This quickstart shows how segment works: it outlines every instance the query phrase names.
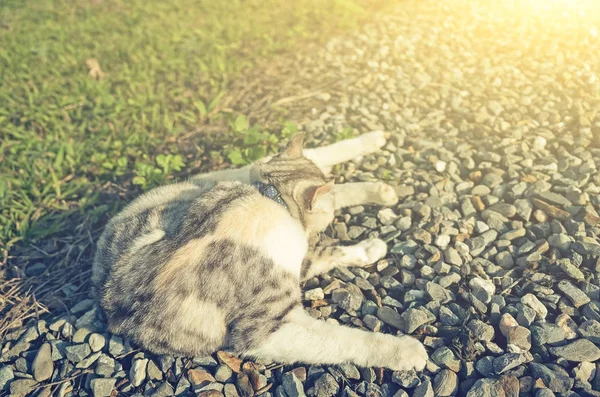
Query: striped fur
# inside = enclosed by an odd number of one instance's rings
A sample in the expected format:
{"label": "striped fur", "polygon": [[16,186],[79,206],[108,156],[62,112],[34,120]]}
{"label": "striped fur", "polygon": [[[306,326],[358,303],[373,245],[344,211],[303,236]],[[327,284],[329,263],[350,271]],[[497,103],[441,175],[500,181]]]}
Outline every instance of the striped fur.
{"label": "striped fur", "polygon": [[[292,139],[285,151],[267,161],[259,161],[245,171],[221,175],[223,181],[200,177],[150,191],[133,202],[108,223],[99,241],[93,267],[94,288],[112,332],[125,335],[152,352],[192,356],[205,355],[220,349],[228,349],[238,354],[290,362],[300,360],[320,363],[353,361],[361,365],[378,365],[393,368],[422,367],[425,352],[417,341],[360,334],[371,351],[348,358],[339,352],[339,357],[322,358],[316,350],[323,346],[295,346],[306,342],[296,334],[308,325],[305,336],[332,345],[354,343],[344,339],[348,333],[343,327],[336,328],[340,335],[319,335],[311,319],[302,315],[300,281],[339,266],[365,266],[383,257],[387,251],[385,243],[376,239],[364,241],[354,246],[319,249],[309,252],[308,241],[311,235],[322,230],[332,221],[337,201],[352,202],[341,197],[319,167],[302,155],[302,136]],[[258,180],[277,186],[290,211],[261,195],[249,183]],[[382,189],[380,185],[360,186],[369,193],[356,196],[364,200],[390,200],[389,189]],[[405,353],[390,356],[390,351],[402,351],[400,345],[411,348]],[[396,350],[379,346],[384,342],[398,345]],[[414,360],[406,359],[405,354],[416,356]]]}

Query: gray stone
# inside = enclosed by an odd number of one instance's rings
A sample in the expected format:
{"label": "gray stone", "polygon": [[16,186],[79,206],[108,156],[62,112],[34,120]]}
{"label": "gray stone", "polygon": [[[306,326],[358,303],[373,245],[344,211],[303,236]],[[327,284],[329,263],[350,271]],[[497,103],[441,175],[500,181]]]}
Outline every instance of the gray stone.
{"label": "gray stone", "polygon": [[81,361],[91,353],[91,349],[88,344],[84,343],[82,344],[73,345],[65,347],[66,356],[68,360],[75,364],[79,363]]}
{"label": "gray stone", "polygon": [[412,333],[420,327],[431,322],[435,321],[435,316],[433,316],[429,313],[424,310],[418,309],[410,308],[401,315],[404,320],[406,333]]}
{"label": "gray stone", "polygon": [[446,276],[440,277],[439,281],[438,279],[438,284],[444,288],[446,288],[461,281],[461,276],[457,273],[451,273]]}
{"label": "gray stone", "polygon": [[522,326],[518,326],[509,329],[506,336],[508,344],[518,347],[522,352],[530,350],[531,346],[531,332],[529,329]]}
{"label": "gray stone", "polygon": [[573,238],[566,234],[554,234],[548,237],[548,242],[551,248],[555,248],[563,252],[568,252],[573,242]]}
{"label": "gray stone", "polygon": [[351,379],[355,380],[360,379],[361,375],[358,369],[355,365],[347,363],[343,363],[345,364],[339,364],[337,367],[342,373],[346,379]]}
{"label": "gray stone", "polygon": [[403,232],[405,232],[409,230],[412,226],[412,219],[409,217],[403,217],[399,219],[395,222],[396,229],[397,228]]}
{"label": "gray stone", "polygon": [[435,301],[439,301],[443,303],[449,301],[449,293],[444,288],[437,284],[433,282],[428,282],[426,285],[426,290],[431,299]]}
{"label": "gray stone", "polygon": [[92,391],[94,397],[109,397],[114,389],[116,384],[117,379],[113,378],[95,378],[90,381],[90,387]]}
{"label": "gray stone", "polygon": [[89,329],[84,327],[77,330],[73,336],[72,341],[75,343],[83,343],[86,341],[88,336],[93,332]]}
{"label": "gray stone", "polygon": [[408,371],[394,371],[392,374],[392,382],[393,382],[405,388],[412,388],[416,386],[421,382],[414,369]]}
{"label": "gray stone", "polygon": [[13,397],[29,395],[38,382],[33,379],[18,379],[14,380],[10,383],[10,396]]}
{"label": "gray stone", "polygon": [[563,272],[569,277],[575,280],[580,281],[584,281],[585,277],[584,273],[568,259],[561,259],[557,261],[557,262]]}
{"label": "gray stone", "polygon": [[450,236],[442,234],[438,235],[437,235],[434,241],[434,244],[441,249],[446,249],[450,243],[452,241],[451,240]]}
{"label": "gray stone", "polygon": [[454,352],[447,347],[444,346],[439,348],[431,355],[431,359],[437,364],[444,368],[448,368],[452,371],[457,372],[460,370],[460,360],[455,356]]}
{"label": "gray stone", "polygon": [[536,318],[537,314],[535,310],[528,305],[518,304],[517,307],[518,307],[517,318],[517,322],[521,325],[525,327],[529,327],[533,323]]}
{"label": "gray stone", "polygon": [[405,327],[405,322],[401,315],[395,310],[386,306],[382,306],[384,307],[379,308],[377,312],[377,317],[386,324],[394,327],[402,331]]}
{"label": "gray stone", "polygon": [[391,253],[403,255],[407,255],[414,254],[420,246],[413,240],[407,240],[394,245],[394,246],[390,251]]}
{"label": "gray stone", "polygon": [[497,254],[495,258],[495,262],[500,266],[503,268],[508,269],[514,267],[514,260],[510,252],[506,251],[502,251]]}
{"label": "gray stone", "polygon": [[94,325],[93,325],[97,318],[97,307],[93,306],[92,309],[86,312],[76,320],[75,325],[77,329],[85,328],[90,329],[94,329]]}
{"label": "gray stone", "polygon": [[506,396],[506,394],[498,383],[498,381],[494,379],[488,379],[484,378],[476,381],[471,387],[467,393],[465,397],[502,397]]}
{"label": "gray stone", "polygon": [[483,341],[492,341],[494,337],[495,333],[493,326],[487,324],[480,320],[471,320],[467,326],[476,340]]}
{"label": "gray stone", "polygon": [[544,304],[534,295],[530,293],[524,295],[521,299],[522,304],[527,305],[535,311],[536,315],[536,319],[540,320],[544,320],[548,313],[548,311]]}
{"label": "gray stone", "polygon": [[532,340],[535,344],[539,346],[547,344],[553,344],[561,342],[566,339],[566,334],[564,329],[558,325],[546,323],[537,323],[530,328],[532,335]]}
{"label": "gray stone", "polygon": [[444,257],[446,261],[447,262],[452,265],[461,267],[463,263],[463,261],[458,252],[455,248],[449,247],[444,251]]}
{"label": "gray stone", "polygon": [[143,359],[134,359],[131,366],[129,373],[129,379],[133,386],[137,387],[140,386],[147,376],[147,371],[148,359],[141,358]]}
{"label": "gray stone", "polygon": [[110,355],[116,358],[125,352],[125,349],[123,340],[121,337],[114,335],[113,334],[110,338],[109,343],[109,351]]}
{"label": "gray stone", "polygon": [[339,288],[333,291],[332,296],[332,301],[338,305],[338,306],[347,311],[354,311],[359,310],[361,306],[363,301],[363,297],[360,291],[355,286],[356,290],[352,289]]}
{"label": "gray stone", "polygon": [[503,234],[500,238],[500,240],[507,240],[512,241],[525,236],[526,234],[526,229],[524,228],[516,228],[518,229],[511,230]]}
{"label": "gray stone", "polygon": [[167,397],[172,396],[174,395],[174,391],[172,386],[167,382],[162,382],[156,389],[152,394],[151,397]]}
{"label": "gray stone", "polygon": [[428,379],[426,379],[419,385],[414,389],[412,396],[415,397],[434,397],[435,395],[431,381]]}
{"label": "gray stone", "polygon": [[95,369],[95,373],[100,376],[105,377],[110,377],[114,375],[115,371],[115,360],[105,354],[101,354],[99,358],[97,359]]}
{"label": "gray stone", "polygon": [[555,397],[555,393],[550,390],[550,389],[545,388],[543,389],[538,389],[535,394],[535,397]]}
{"label": "gray stone", "polygon": [[587,320],[580,324],[578,330],[581,335],[585,338],[589,340],[597,345],[600,345],[600,322],[596,320],[592,319],[593,320]]}
{"label": "gray stone", "polygon": [[65,358],[66,354],[66,348],[68,345],[68,343],[64,341],[60,340],[51,340],[49,343],[51,344],[52,350],[52,360],[55,361],[61,360]]}
{"label": "gray stone", "polygon": [[458,389],[458,376],[453,372],[447,369],[443,369],[435,376],[433,384],[434,394],[436,396],[444,397],[445,396],[453,396]]}
{"label": "gray stone", "polygon": [[304,387],[301,381],[297,377],[294,372],[290,372],[284,373],[282,377],[282,385],[284,389],[287,396],[290,397],[305,397]]}
{"label": "gray stone", "polygon": [[593,319],[597,321],[600,321],[600,309],[596,303],[592,301],[582,307],[581,311],[584,316],[588,319]]}
{"label": "gray stone", "polygon": [[591,383],[596,375],[596,367],[595,363],[585,362],[581,362],[577,367],[573,369],[572,373],[575,380],[574,388],[592,389]]}
{"label": "gray stone", "polygon": [[461,321],[459,317],[447,307],[445,306],[441,306],[439,310],[439,315],[440,321],[442,325],[449,326],[453,326],[458,325]]}
{"label": "gray stone", "polygon": [[[239,397],[239,394],[235,385],[236,384],[230,383],[228,383],[224,385],[224,390],[223,390],[225,397]],[[275,391],[275,397],[286,397],[285,393],[283,390],[283,386],[278,386],[276,390]]]}
{"label": "gray stone", "polygon": [[483,185],[477,185],[471,190],[471,194],[477,196],[485,196],[490,194],[491,193],[491,189],[487,186]]}
{"label": "gray stone", "polygon": [[382,224],[385,225],[390,225],[394,223],[398,217],[391,208],[387,208],[380,210],[377,215],[377,217]]}
{"label": "gray stone", "polygon": [[88,343],[90,346],[93,352],[97,352],[101,351],[104,347],[106,343],[106,339],[103,335],[96,333],[94,333],[89,336]]}
{"label": "gray stone", "polygon": [[85,312],[90,310],[89,309],[94,305],[94,300],[92,299],[86,299],[79,302],[73,306],[70,310],[71,313],[76,314]]}
{"label": "gray stone", "polygon": [[383,323],[378,318],[373,315],[369,314],[368,314],[364,316],[363,321],[367,327],[371,330],[375,332],[379,332]]}
{"label": "gray stone", "polygon": [[547,191],[545,192],[541,192],[536,194],[535,196],[549,203],[560,206],[567,207],[572,205],[572,202],[563,196],[553,192]]}
{"label": "gray stone", "polygon": [[14,372],[10,366],[8,365],[3,365],[1,366],[0,367],[0,391],[9,389],[10,383],[14,378]]}
{"label": "gray stone", "polygon": [[398,264],[401,268],[406,269],[414,269],[416,265],[417,261],[417,259],[412,255],[404,255],[400,260],[399,264]]}
{"label": "gray stone", "polygon": [[527,362],[527,358],[524,354],[514,353],[508,353],[494,359],[493,364],[494,372],[499,375],[520,365]]}
{"label": "gray stone", "polygon": [[493,364],[494,360],[494,357],[490,356],[484,356],[476,362],[475,367],[478,372],[485,377],[491,377],[495,375],[495,372]]}
{"label": "gray stone", "polygon": [[164,376],[162,372],[153,359],[148,361],[147,372],[148,378],[151,380],[162,380]]}
{"label": "gray stone", "polygon": [[228,366],[224,365],[219,365],[216,370],[214,376],[217,382],[225,383],[229,381],[232,377],[233,376],[233,372]]}
{"label": "gray stone", "polygon": [[469,285],[473,294],[477,299],[486,304],[490,302],[492,297],[495,293],[495,286],[493,282],[476,277],[475,277],[470,280]]}
{"label": "gray stone", "polygon": [[39,382],[42,382],[48,379],[50,379],[54,370],[54,364],[52,358],[51,345],[48,343],[44,343],[39,349],[36,355],[32,365],[34,378]]}
{"label": "gray stone", "polygon": [[77,362],[76,368],[83,369],[90,367],[101,355],[103,353],[99,352],[97,352],[90,355],[82,360],[78,363]]}
{"label": "gray stone", "polygon": [[329,373],[325,373],[315,381],[314,387],[317,392],[317,397],[327,397],[336,396],[339,389],[339,385],[333,376]]}
{"label": "gray stone", "polygon": [[521,219],[525,221],[529,221],[530,218],[533,211],[533,206],[530,200],[526,199],[518,199],[514,201],[514,204],[517,210],[517,214]]}
{"label": "gray stone", "polygon": [[186,394],[189,389],[191,385],[189,381],[186,376],[181,376],[178,382],[177,383],[175,390],[175,395],[178,396]]}
{"label": "gray stone", "polygon": [[558,372],[553,371],[543,364],[535,363],[532,362],[528,364],[533,380],[541,379],[545,386],[554,392],[559,393],[564,393],[571,389],[575,381],[567,375],[564,375]]}
{"label": "gray stone", "polygon": [[557,286],[560,291],[576,306],[574,307],[580,307],[584,305],[589,302],[590,302],[590,298],[580,289],[575,286],[569,281],[564,280],[559,282]]}
{"label": "gray stone", "polygon": [[311,289],[304,292],[304,296],[305,300],[307,300],[311,301],[324,299],[325,295],[322,288],[313,288],[315,289]]}
{"label": "gray stone", "polygon": [[38,339],[40,335],[36,327],[29,326],[20,338],[18,343],[27,343],[32,342]]}
{"label": "gray stone", "polygon": [[358,238],[367,230],[365,227],[357,226],[351,226],[349,229],[347,234],[350,239],[354,240]]}
{"label": "gray stone", "polygon": [[600,256],[600,244],[594,244],[587,242],[583,242],[577,241],[571,245],[571,249],[578,253],[582,255],[587,255],[596,257]]}
{"label": "gray stone", "polygon": [[[374,397],[384,397],[385,395],[383,389],[376,384],[364,381],[360,383],[356,389],[357,395],[367,396]],[[320,396],[327,397],[331,395],[327,394],[322,394],[315,386],[316,392],[316,397],[322,397]]]}
{"label": "gray stone", "polygon": [[507,203],[498,203],[493,205],[488,209],[490,210],[498,213],[507,218],[513,218],[517,213],[517,209],[513,204]]}
{"label": "gray stone", "polygon": [[336,234],[337,238],[343,241],[347,241],[351,239],[348,235],[348,228],[346,224],[342,222],[338,222],[333,224],[333,228]]}
{"label": "gray stone", "polygon": [[550,347],[549,350],[553,355],[563,358],[569,361],[582,362],[593,362],[600,359],[600,349],[592,341],[585,339],[579,339],[564,346],[554,347]]}

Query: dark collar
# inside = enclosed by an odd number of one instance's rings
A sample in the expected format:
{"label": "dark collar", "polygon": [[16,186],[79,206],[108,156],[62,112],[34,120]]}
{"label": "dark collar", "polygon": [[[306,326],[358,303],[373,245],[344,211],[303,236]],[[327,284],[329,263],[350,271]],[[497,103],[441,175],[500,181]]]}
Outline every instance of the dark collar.
{"label": "dark collar", "polygon": [[287,210],[289,211],[289,208],[282,198],[280,193],[275,186],[258,181],[251,183],[258,190],[260,194],[270,199],[283,206]]}

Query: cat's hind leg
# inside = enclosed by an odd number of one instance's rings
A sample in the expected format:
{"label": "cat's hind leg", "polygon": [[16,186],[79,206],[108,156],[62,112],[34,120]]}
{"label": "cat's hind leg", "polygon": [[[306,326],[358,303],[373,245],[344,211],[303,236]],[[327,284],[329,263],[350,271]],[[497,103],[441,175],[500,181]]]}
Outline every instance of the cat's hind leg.
{"label": "cat's hind leg", "polygon": [[395,370],[421,370],[425,367],[428,357],[424,346],[416,339],[409,336],[396,337],[386,334],[369,332],[314,319],[307,314],[300,305],[289,312],[282,321],[282,325],[272,333],[258,346],[244,353],[243,355],[265,360],[269,360],[285,364],[300,362],[307,364],[328,365],[351,363],[363,367],[383,367]]}
{"label": "cat's hind leg", "polygon": [[319,247],[308,253],[304,259],[301,271],[301,279],[305,280],[320,274],[326,273],[336,267],[351,267],[355,266],[360,267],[366,266],[374,263],[385,256],[387,252],[387,245],[382,239],[372,238],[361,242],[355,245],[349,246]]}

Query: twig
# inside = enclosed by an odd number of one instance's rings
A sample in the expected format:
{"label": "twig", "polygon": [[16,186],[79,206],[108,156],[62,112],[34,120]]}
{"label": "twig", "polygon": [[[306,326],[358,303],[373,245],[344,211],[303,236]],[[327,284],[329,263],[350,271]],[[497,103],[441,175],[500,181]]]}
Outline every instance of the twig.
{"label": "twig", "polygon": [[33,388],[33,390],[38,390],[38,389],[50,386],[60,385],[67,382],[82,376],[83,375],[88,374],[93,372],[90,370],[84,370],[78,374],[58,381],[46,384],[39,385]]}
{"label": "twig", "polygon": [[500,295],[503,295],[509,292],[510,290],[524,279],[522,276],[521,278],[520,278],[516,280],[500,292]]}

